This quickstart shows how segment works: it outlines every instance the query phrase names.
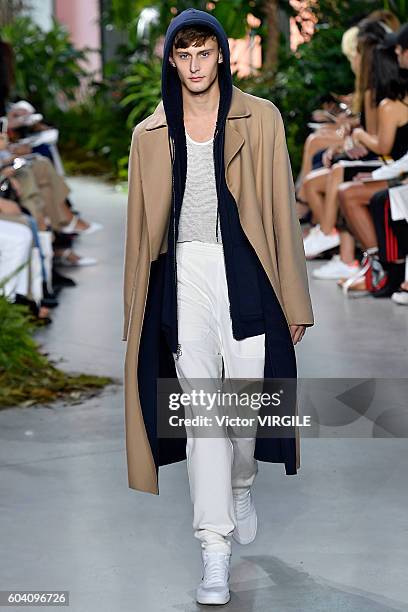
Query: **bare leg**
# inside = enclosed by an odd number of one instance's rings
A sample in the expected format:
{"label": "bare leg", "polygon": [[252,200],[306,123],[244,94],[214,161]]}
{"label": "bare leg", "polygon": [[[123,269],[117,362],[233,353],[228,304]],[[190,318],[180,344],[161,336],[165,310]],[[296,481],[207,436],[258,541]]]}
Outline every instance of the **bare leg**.
{"label": "bare leg", "polygon": [[[63,207],[67,220],[70,221],[73,219],[74,215],[72,211],[65,201],[64,200]],[[76,229],[81,230],[87,229],[89,227],[89,223],[88,223],[83,220],[79,218],[78,218],[76,226]]]}
{"label": "bare leg", "polygon": [[302,161],[302,164],[300,172],[296,182],[298,188],[297,191],[299,199],[307,200],[305,195],[303,181],[307,174],[312,171],[312,163],[313,157],[317,151],[321,150],[338,143],[341,140],[334,129],[326,128],[308,136],[305,142]]}
{"label": "bare leg", "polygon": [[306,200],[313,214],[313,218],[314,222],[320,222],[323,216],[324,204],[324,199],[327,177],[330,171],[326,168],[312,171],[305,178],[303,185],[305,190]]}
{"label": "bare leg", "polygon": [[330,173],[328,177],[322,217],[320,225],[323,233],[328,234],[335,228],[338,211],[338,187],[343,182],[344,176],[344,168],[338,164],[334,164],[330,169]]}
{"label": "bare leg", "polygon": [[353,181],[340,184],[338,192],[340,203],[343,212],[352,231],[365,249],[378,246],[374,224],[368,208],[369,201],[372,195],[378,191],[387,188],[387,183],[384,181],[376,181],[372,183],[364,183],[357,181]]}
{"label": "bare leg", "polygon": [[353,237],[349,232],[345,231],[340,231],[340,257],[343,262],[347,264],[353,264],[355,257],[355,241]]}
{"label": "bare leg", "polygon": [[301,202],[296,202],[297,214],[299,219],[300,219],[305,215],[306,215],[309,210],[309,206],[307,204],[299,203]]}

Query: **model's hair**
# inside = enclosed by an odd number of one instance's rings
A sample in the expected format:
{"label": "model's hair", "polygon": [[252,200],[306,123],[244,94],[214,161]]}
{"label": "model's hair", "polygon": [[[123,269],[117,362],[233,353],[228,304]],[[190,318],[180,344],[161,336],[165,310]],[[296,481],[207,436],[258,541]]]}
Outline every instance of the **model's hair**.
{"label": "model's hair", "polygon": [[386,47],[382,45],[378,45],[374,50],[373,59],[373,88],[375,92],[375,100],[377,105],[385,98],[393,100],[402,100],[406,96],[408,82],[407,84],[406,71],[401,71],[393,48]]}
{"label": "model's hair", "polygon": [[208,39],[211,38],[217,41],[217,38],[214,32],[211,28],[206,26],[202,26],[196,27],[189,26],[179,30],[176,34],[174,40],[174,46],[177,48],[187,48],[190,46],[203,46]]}

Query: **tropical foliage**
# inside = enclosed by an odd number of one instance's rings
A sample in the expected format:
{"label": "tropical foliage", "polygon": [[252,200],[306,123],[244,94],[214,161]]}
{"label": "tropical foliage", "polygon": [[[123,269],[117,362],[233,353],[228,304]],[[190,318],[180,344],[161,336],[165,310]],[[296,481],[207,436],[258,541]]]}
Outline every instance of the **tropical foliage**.
{"label": "tropical foliage", "polygon": [[35,328],[29,317],[28,307],[11,304],[0,294],[0,409],[18,404],[30,405],[37,404],[43,404],[58,398],[64,398],[72,401],[94,393],[99,389],[112,382],[112,378],[86,375],[71,375],[60,370],[51,363],[45,355],[41,353],[37,344],[32,336]]}
{"label": "tropical foliage", "polygon": [[[102,173],[108,177],[125,179],[129,145],[132,127],[153,110],[160,98],[160,61],[154,54],[155,46],[176,12],[191,7],[206,9],[209,3],[204,0],[164,0],[156,5],[158,18],[151,23],[147,38],[138,36],[138,20],[143,9],[152,5],[151,0],[112,0],[103,14],[103,25],[121,30],[123,42],[118,46],[115,58],[104,65],[104,80],[95,82],[86,70],[86,52],[74,49],[64,28],[56,23],[50,32],[44,33],[27,18],[18,17],[2,30],[3,37],[10,41],[16,53],[17,67],[16,97],[28,98],[50,120],[60,129],[66,168],[70,172]],[[393,11],[403,23],[408,17],[408,0],[384,0],[367,4],[366,0],[321,0],[310,5],[319,23],[311,41],[301,45],[295,53],[291,53],[284,35],[274,30],[273,10],[277,7],[289,14],[295,13],[286,0],[213,0],[212,13],[219,19],[230,36],[240,38],[246,31],[246,16],[249,12],[261,20],[257,32],[263,39],[264,55],[272,43],[278,43],[277,54],[257,76],[241,80],[233,79],[238,86],[257,95],[269,98],[278,105],[284,116],[294,171],[298,168],[310,113],[319,103],[321,96],[329,92],[346,93],[353,89],[353,75],[340,47],[342,32],[372,10],[385,8]],[[89,85],[89,97],[77,99],[78,86],[87,78]]]}
{"label": "tropical foliage", "polygon": [[87,50],[76,50],[70,40],[68,31],[54,21],[53,27],[46,33],[28,17],[19,17],[1,29],[2,40],[10,42],[13,49],[15,60],[15,75],[16,81],[15,88],[19,97],[30,100],[35,107],[39,108],[48,115],[53,115],[56,109],[66,110],[70,102],[74,102],[82,79],[88,75],[86,68],[86,60]]}

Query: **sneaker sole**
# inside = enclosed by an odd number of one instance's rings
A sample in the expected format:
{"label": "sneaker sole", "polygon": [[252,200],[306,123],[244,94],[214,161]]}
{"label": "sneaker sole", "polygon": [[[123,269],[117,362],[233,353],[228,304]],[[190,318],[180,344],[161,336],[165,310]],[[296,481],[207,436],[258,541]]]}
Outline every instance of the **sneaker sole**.
{"label": "sneaker sole", "polygon": [[223,605],[229,602],[231,597],[229,590],[223,594],[219,594],[215,596],[214,595],[206,594],[201,595],[197,594],[196,601],[200,604],[219,605]]}
{"label": "sneaker sole", "polygon": [[348,276],[341,275],[333,276],[319,276],[312,273],[312,278],[316,279],[317,280],[338,280],[351,278],[356,273],[354,272]]}

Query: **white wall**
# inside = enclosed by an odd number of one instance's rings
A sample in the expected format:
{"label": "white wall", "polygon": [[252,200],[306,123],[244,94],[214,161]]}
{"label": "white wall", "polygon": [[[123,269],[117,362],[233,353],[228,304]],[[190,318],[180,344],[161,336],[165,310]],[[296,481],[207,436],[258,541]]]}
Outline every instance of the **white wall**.
{"label": "white wall", "polygon": [[28,12],[35,22],[44,30],[48,30],[52,27],[53,5],[53,0],[30,0]]}

